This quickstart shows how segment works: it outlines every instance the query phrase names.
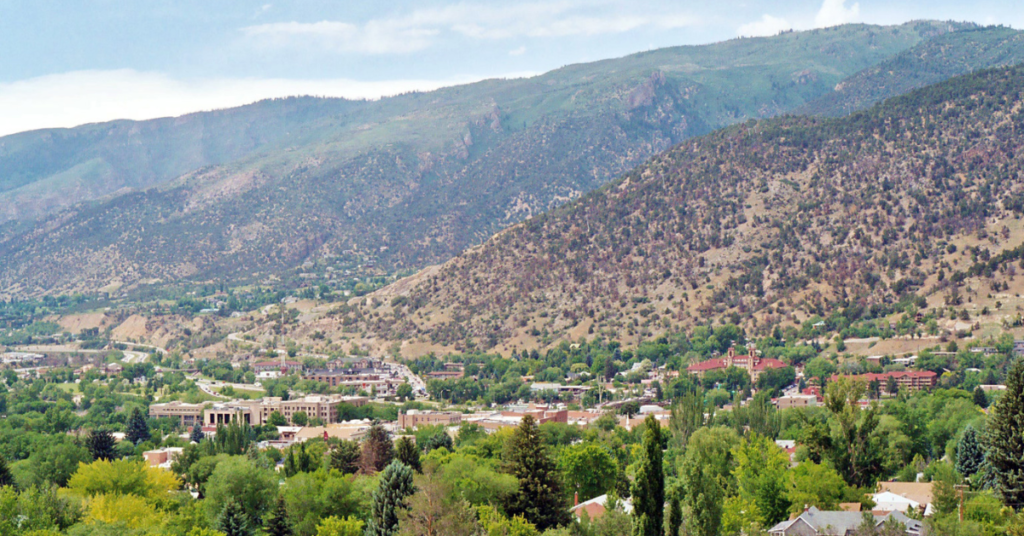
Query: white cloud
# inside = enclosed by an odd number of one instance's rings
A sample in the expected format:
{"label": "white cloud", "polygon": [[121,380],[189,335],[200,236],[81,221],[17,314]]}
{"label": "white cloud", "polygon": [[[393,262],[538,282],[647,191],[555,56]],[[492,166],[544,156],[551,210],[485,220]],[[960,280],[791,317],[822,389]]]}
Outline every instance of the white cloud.
{"label": "white cloud", "polygon": [[[475,81],[480,78],[464,78],[445,80],[398,80],[367,82],[341,79],[325,80],[312,80],[229,78],[186,81],[175,79],[160,73],[129,70],[80,71],[34,78],[0,85],[0,135],[43,128],[68,127],[117,119],[145,119],[180,115],[197,111],[233,107],[268,98],[304,95],[373,99],[415,90],[431,90],[450,85]],[[520,76],[528,76],[534,73],[524,73]]]}
{"label": "white cloud", "polygon": [[509,50],[509,55],[512,56],[520,56],[524,54],[526,52],[527,48],[525,46],[521,46],[517,48],[510,51]]}
{"label": "white cloud", "polygon": [[792,25],[784,18],[776,17],[766,14],[764,14],[760,20],[745,24],[739,27],[737,31],[738,35],[747,37],[764,36],[770,36],[778,34],[780,31],[792,29]]}
{"label": "white cloud", "polygon": [[666,30],[692,26],[696,20],[688,14],[656,6],[640,9],[629,3],[606,2],[596,4],[570,0],[549,2],[515,3],[496,5],[456,4],[442,7],[419,9],[401,17],[376,19],[358,24],[340,21],[300,22],[283,22],[250,26],[241,30],[251,45],[259,47],[317,47],[339,52],[374,54],[390,54],[414,52],[427,48],[444,32],[471,38],[494,40],[524,37],[541,37],[591,36],[626,32],[643,28]]}
{"label": "white cloud", "polygon": [[829,27],[859,21],[860,9],[859,3],[854,2],[848,9],[846,6],[846,0],[825,0],[815,17],[815,23],[816,27]]}

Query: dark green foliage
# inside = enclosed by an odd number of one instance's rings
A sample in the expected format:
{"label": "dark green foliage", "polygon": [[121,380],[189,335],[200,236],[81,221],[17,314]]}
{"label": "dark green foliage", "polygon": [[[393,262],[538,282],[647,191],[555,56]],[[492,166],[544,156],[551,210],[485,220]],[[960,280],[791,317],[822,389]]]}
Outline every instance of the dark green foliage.
{"label": "dark green foliage", "polygon": [[399,511],[406,508],[406,500],[415,490],[413,483],[413,471],[398,460],[394,460],[386,467],[381,475],[378,487],[372,494],[372,502],[370,514],[365,531],[365,536],[390,536],[397,533],[399,521]]}
{"label": "dark green foliage", "polygon": [[388,433],[380,423],[375,422],[368,430],[362,443],[360,459],[360,470],[365,474],[372,474],[381,471],[390,464],[394,456],[393,443]]}
{"label": "dark green foliage", "polygon": [[680,533],[683,522],[683,516],[682,507],[678,492],[671,494],[668,516],[668,536],[682,536]]}
{"label": "dark green foliage", "polygon": [[522,515],[542,531],[552,527],[566,525],[569,521],[568,505],[561,484],[555,463],[548,455],[535,420],[531,415],[525,415],[506,444],[503,458],[506,472],[516,477],[519,483],[518,491],[506,500],[505,511],[510,515]]}
{"label": "dark green foliage", "polygon": [[287,507],[283,496],[279,495],[274,508],[266,522],[264,528],[267,536],[292,536],[293,532],[288,517]]}
{"label": "dark green foliage", "polygon": [[116,441],[111,432],[105,429],[99,428],[90,431],[86,440],[86,445],[94,460],[112,460],[117,458],[114,448]]}
{"label": "dark green foliage", "polygon": [[0,456],[0,487],[7,486],[14,486],[15,484],[13,476],[10,471],[9,467],[6,461],[3,456]]}
{"label": "dark green foliage", "polygon": [[956,462],[956,471],[965,477],[971,477],[980,470],[985,461],[985,455],[983,447],[981,443],[981,435],[975,430],[973,426],[968,425],[962,433],[957,445]]}
{"label": "dark green foliage", "polygon": [[198,422],[196,422],[193,427],[190,434],[190,442],[200,443],[205,438],[204,434],[202,430],[202,425]]}
{"label": "dark green foliage", "polygon": [[413,439],[407,436],[402,436],[395,444],[395,458],[412,469],[417,472],[421,472],[420,453],[419,449],[417,448]]}
{"label": "dark green foliage", "polygon": [[974,389],[973,395],[973,400],[976,405],[982,408],[987,408],[989,403],[988,398],[984,390],[979,386]]}
{"label": "dark green foliage", "polygon": [[320,464],[307,452],[305,443],[300,443],[289,448],[285,458],[284,471],[286,476],[290,477],[300,473],[304,473],[314,471],[319,468]]}
{"label": "dark green foliage", "polygon": [[1005,504],[1019,511],[1024,505],[1024,359],[1017,359],[1010,368],[1005,381],[1006,390],[993,408],[989,416],[987,442],[988,449],[986,459],[993,468],[996,476],[997,488]]}
{"label": "dark green foliage", "polygon": [[345,474],[354,474],[359,470],[360,450],[359,444],[354,441],[348,440],[342,440],[338,445],[333,448],[330,453],[330,465],[332,469],[335,469]]}
{"label": "dark green foliage", "polygon": [[684,491],[683,500],[689,515],[686,521],[689,533],[695,536],[718,536],[721,523],[723,501],[726,496],[718,477],[709,471],[695,458],[688,457],[682,468],[682,482]]}
{"label": "dark green foliage", "polygon": [[126,427],[125,438],[137,446],[141,442],[150,440],[150,433],[146,418],[143,414],[140,408],[136,407],[133,410],[127,422]]}
{"label": "dark green foliage", "polygon": [[235,501],[229,500],[224,506],[217,520],[217,530],[224,533],[227,536],[252,536],[253,532],[246,514],[243,508]]}
{"label": "dark green foliage", "polygon": [[633,536],[662,536],[664,528],[665,485],[664,478],[661,430],[660,424],[652,414],[645,418],[641,456],[637,466],[635,479],[633,483],[631,493],[633,501]]}
{"label": "dark green foliage", "polygon": [[451,452],[453,449],[453,441],[451,437],[447,432],[441,430],[428,438],[423,447],[424,452],[429,452],[437,448],[445,448]]}

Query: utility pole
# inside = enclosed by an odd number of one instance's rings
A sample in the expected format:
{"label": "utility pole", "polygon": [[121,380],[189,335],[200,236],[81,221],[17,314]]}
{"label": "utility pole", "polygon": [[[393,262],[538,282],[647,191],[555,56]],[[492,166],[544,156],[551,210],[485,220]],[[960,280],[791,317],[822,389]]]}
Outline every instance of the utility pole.
{"label": "utility pole", "polygon": [[959,503],[958,510],[959,522],[962,523],[964,518],[964,490],[968,487],[965,485],[954,485],[954,489],[958,492],[959,496]]}

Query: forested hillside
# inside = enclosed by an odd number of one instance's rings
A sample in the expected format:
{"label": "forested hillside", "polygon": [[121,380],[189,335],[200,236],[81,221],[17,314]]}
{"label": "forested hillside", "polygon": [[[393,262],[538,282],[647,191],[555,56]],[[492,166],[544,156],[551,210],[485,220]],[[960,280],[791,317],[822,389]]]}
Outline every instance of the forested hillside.
{"label": "forested hillside", "polygon": [[613,60],[570,66],[530,79],[496,80],[365,103],[307,99],[262,103],[245,110],[154,122],[95,125],[69,131],[45,131],[1,139],[0,164],[9,170],[1,193],[15,216],[33,215],[98,196],[110,197],[78,204],[33,224],[13,220],[0,229],[0,293],[15,295],[87,291],[181,280],[246,282],[281,273],[314,258],[357,252],[367,273],[390,273],[444,261],[509,225],[579,197],[674,144],[729,124],[787,113],[830,92],[843,80],[932,38],[974,27],[955,23],[917,22],[891,27],[855,25],[703,46],[662,49]]}
{"label": "forested hillside", "polygon": [[818,317],[837,330],[914,306],[935,308],[970,330],[977,317],[1011,326],[1020,321],[1020,294],[1011,291],[1024,237],[1019,218],[1024,209],[1024,143],[1019,133],[1024,129],[1024,67],[959,77],[841,119],[786,118],[747,123],[680,145],[584,198],[512,228],[444,265],[387,288],[309,329],[333,329],[411,343],[512,349],[601,334],[622,340],[645,340],[658,333],[722,320],[767,334],[778,323],[799,325]]}

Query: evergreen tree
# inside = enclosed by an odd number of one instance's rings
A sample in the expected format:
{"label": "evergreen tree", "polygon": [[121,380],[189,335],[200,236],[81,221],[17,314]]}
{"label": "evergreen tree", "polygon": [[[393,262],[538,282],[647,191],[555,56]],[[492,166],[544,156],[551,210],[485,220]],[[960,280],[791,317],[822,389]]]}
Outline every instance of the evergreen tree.
{"label": "evergreen tree", "polygon": [[292,536],[293,532],[288,519],[287,510],[284,497],[279,495],[274,508],[269,518],[266,522],[265,529],[267,536]]}
{"label": "evergreen tree", "polygon": [[982,408],[987,408],[989,402],[986,394],[984,390],[978,385],[973,392],[973,400],[976,405]]}
{"label": "evergreen tree", "polygon": [[110,431],[103,429],[94,429],[89,434],[86,441],[86,444],[94,460],[112,460],[116,458],[116,454],[114,449],[115,443],[115,439]]}
{"label": "evergreen tree", "polygon": [[984,451],[978,433],[971,425],[967,425],[957,445],[956,470],[965,477],[970,477],[978,472],[981,468],[985,461]]}
{"label": "evergreen tree", "polygon": [[413,485],[413,473],[410,467],[395,459],[384,470],[381,475],[378,487],[373,493],[371,498],[372,502],[370,516],[364,532],[365,536],[392,536],[398,532],[399,516],[399,511],[406,508],[406,498],[415,492]]}
{"label": "evergreen tree", "polygon": [[332,449],[330,456],[330,465],[332,469],[336,469],[344,474],[354,474],[359,470],[360,450],[359,444],[354,441],[346,440],[342,440],[336,447]]}
{"label": "evergreen tree", "polygon": [[395,458],[417,472],[421,472],[422,469],[420,459],[420,453],[413,439],[409,437],[401,437],[395,444]]}
{"label": "evergreen tree", "polygon": [[12,474],[4,457],[0,455],[0,487],[9,486],[14,486],[15,484]]}
{"label": "evergreen tree", "polygon": [[150,432],[145,418],[140,409],[136,406],[133,410],[127,422],[125,438],[134,444],[137,445],[150,439]]}
{"label": "evergreen tree", "polygon": [[680,533],[683,519],[682,518],[682,508],[678,493],[672,493],[669,506],[668,523],[668,536],[681,536]]}
{"label": "evergreen tree", "polygon": [[540,531],[556,526],[565,525],[570,521],[567,500],[562,491],[558,473],[554,461],[550,459],[546,451],[535,419],[530,415],[526,415],[507,442],[504,456],[506,472],[516,477],[519,483],[518,491],[507,499],[505,509],[509,516],[522,515]]}
{"label": "evergreen tree", "polygon": [[360,459],[360,469],[363,473],[370,474],[378,472],[382,470],[389,465],[393,458],[393,443],[387,432],[379,422],[374,422],[369,429],[362,444]]}
{"label": "evergreen tree", "polygon": [[637,536],[661,536],[664,529],[664,515],[665,493],[662,457],[661,426],[652,414],[645,419],[641,456],[637,466],[635,479],[632,486],[631,493],[633,500],[633,514],[634,518],[632,535]]}
{"label": "evergreen tree", "polygon": [[1018,510],[1024,506],[1024,359],[1018,359],[1013,363],[1006,377],[1006,389],[1003,395],[995,405],[989,417],[987,442],[989,447],[986,458],[993,468],[996,476],[997,488],[1006,504]]}
{"label": "evergreen tree", "polygon": [[424,452],[429,452],[435,449],[443,447],[450,451],[455,450],[451,436],[446,432],[442,430],[429,437],[425,443],[424,448]]}
{"label": "evergreen tree", "polygon": [[226,536],[251,536],[252,532],[246,514],[241,505],[233,500],[229,500],[224,506],[217,520],[217,529]]}
{"label": "evergreen tree", "polygon": [[194,442],[198,444],[203,440],[205,436],[202,430],[202,425],[198,422],[196,422],[192,429],[190,436],[190,441]]}

